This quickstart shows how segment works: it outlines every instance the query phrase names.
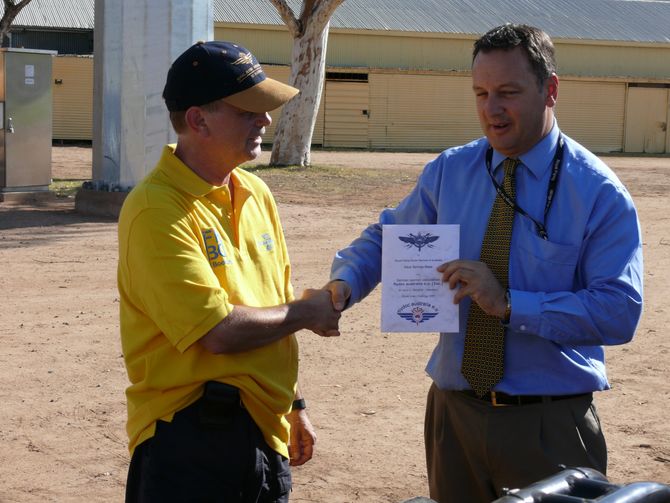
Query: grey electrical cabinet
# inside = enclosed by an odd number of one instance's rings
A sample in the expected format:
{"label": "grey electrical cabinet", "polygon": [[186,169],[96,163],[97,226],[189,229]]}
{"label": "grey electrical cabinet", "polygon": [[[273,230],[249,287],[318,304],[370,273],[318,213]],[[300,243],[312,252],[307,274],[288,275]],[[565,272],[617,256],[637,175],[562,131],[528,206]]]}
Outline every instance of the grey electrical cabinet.
{"label": "grey electrical cabinet", "polygon": [[51,181],[52,113],[52,58],[56,53],[52,51],[31,50],[10,48],[1,48],[0,56],[0,201],[4,192],[46,191]]}

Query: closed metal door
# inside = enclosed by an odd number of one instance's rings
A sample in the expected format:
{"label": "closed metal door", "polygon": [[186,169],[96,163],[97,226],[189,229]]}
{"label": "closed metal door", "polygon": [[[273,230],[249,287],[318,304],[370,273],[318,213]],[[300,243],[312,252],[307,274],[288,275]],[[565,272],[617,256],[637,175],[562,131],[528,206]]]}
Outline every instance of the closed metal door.
{"label": "closed metal door", "polygon": [[668,140],[667,130],[669,110],[669,89],[662,87],[629,87],[628,92],[626,114],[626,133],[625,152],[654,153],[665,153]]}
{"label": "closed metal door", "polygon": [[559,84],[559,95],[555,113],[561,130],[593,152],[604,153],[624,151],[625,106],[626,88],[625,83],[609,82],[596,82],[562,79]]}
{"label": "closed metal door", "polygon": [[41,53],[11,49],[4,51],[4,91],[5,183],[5,188],[14,190],[31,189],[47,189],[51,181],[52,109],[52,54],[45,51]]}
{"label": "closed metal door", "polygon": [[325,89],[325,119],[324,146],[336,148],[369,148],[368,126],[369,106],[369,89],[368,82],[357,82],[327,81]]}

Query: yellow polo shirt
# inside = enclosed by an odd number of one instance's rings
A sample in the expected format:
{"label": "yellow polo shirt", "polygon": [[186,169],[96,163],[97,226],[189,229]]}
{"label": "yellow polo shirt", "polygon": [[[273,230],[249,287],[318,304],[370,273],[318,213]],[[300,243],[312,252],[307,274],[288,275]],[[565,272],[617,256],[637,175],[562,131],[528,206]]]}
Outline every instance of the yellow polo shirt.
{"label": "yellow polo shirt", "polygon": [[286,457],[289,427],[284,417],[291,407],[297,381],[298,349],[295,336],[291,335],[261,348],[231,355],[213,355],[196,342],[231,312],[233,305],[264,307],[282,304],[293,300],[289,259],[276,206],[268,188],[259,178],[238,168],[231,173],[235,196],[233,209],[228,187],[212,186],[194,173],[174,155],[174,144],[166,147],[155,169],[130,192],[119,217],[119,247],[118,286],[120,294],[120,324],[122,348],[131,385],[127,388],[129,449],[132,453],[137,445],[153,436],[157,419],[171,421],[174,413],[192,403],[202,395],[204,381],[213,380],[228,383],[240,388],[242,401],[272,448]]}

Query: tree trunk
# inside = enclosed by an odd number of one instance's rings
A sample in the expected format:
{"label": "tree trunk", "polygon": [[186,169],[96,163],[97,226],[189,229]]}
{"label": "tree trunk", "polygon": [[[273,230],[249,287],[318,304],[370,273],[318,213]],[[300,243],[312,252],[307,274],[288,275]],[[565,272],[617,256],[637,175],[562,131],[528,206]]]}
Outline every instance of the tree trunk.
{"label": "tree trunk", "polygon": [[1,19],[0,20],[0,45],[4,44],[5,37],[9,31],[12,23],[22,8],[26,6],[31,0],[21,0],[16,4],[11,0],[4,0],[4,11]]}
{"label": "tree trunk", "polygon": [[293,165],[306,166],[310,165],[310,150],[313,133],[325,78],[325,67],[329,22],[323,27],[318,23],[306,23],[302,36],[294,38],[290,84],[301,90],[300,94],[286,104],[283,109],[276,128],[270,164],[274,166],[284,166]]}
{"label": "tree trunk", "polygon": [[297,19],[286,0],[270,0],[284,21],[294,41],[292,53],[291,75],[290,84],[302,91],[284,106],[276,128],[270,164],[276,166],[298,165],[305,166],[310,165],[310,154],[311,142],[319,106],[325,75],[325,62],[330,20],[333,13],[344,0],[303,0],[300,17]]}

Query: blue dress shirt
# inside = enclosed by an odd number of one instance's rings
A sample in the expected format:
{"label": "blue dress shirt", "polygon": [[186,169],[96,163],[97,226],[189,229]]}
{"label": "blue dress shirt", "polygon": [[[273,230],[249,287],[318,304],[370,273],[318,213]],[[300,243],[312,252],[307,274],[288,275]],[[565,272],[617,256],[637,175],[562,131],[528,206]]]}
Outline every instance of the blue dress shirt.
{"label": "blue dress shirt", "polygon": [[[632,339],[642,311],[643,268],[641,231],[636,211],[629,193],[613,172],[598,158],[576,142],[563,134],[565,145],[556,192],[545,223],[543,215],[549,179],[560,132],[556,123],[550,133],[520,158],[522,164],[516,168],[516,202],[533,218],[546,225],[549,240],[541,239],[533,221],[519,213],[515,214],[510,254],[509,274],[512,314],[506,330],[504,377],[493,389],[511,394],[554,395],[571,394],[608,389],[603,346],[626,343]],[[371,225],[350,245],[336,253],[330,278],[346,280],[353,290],[349,305],[360,301],[374,289],[381,279],[382,226],[386,224],[460,224],[460,255],[461,259],[478,260],[496,191],[484,164],[489,141],[482,138],[466,145],[449,149],[427,164],[411,193],[396,208],[383,210],[377,224]],[[425,369],[440,389],[460,389],[470,388],[460,371],[470,298],[459,304],[459,332],[443,333]],[[492,163],[494,176],[502,184],[504,156],[494,150]]]}

